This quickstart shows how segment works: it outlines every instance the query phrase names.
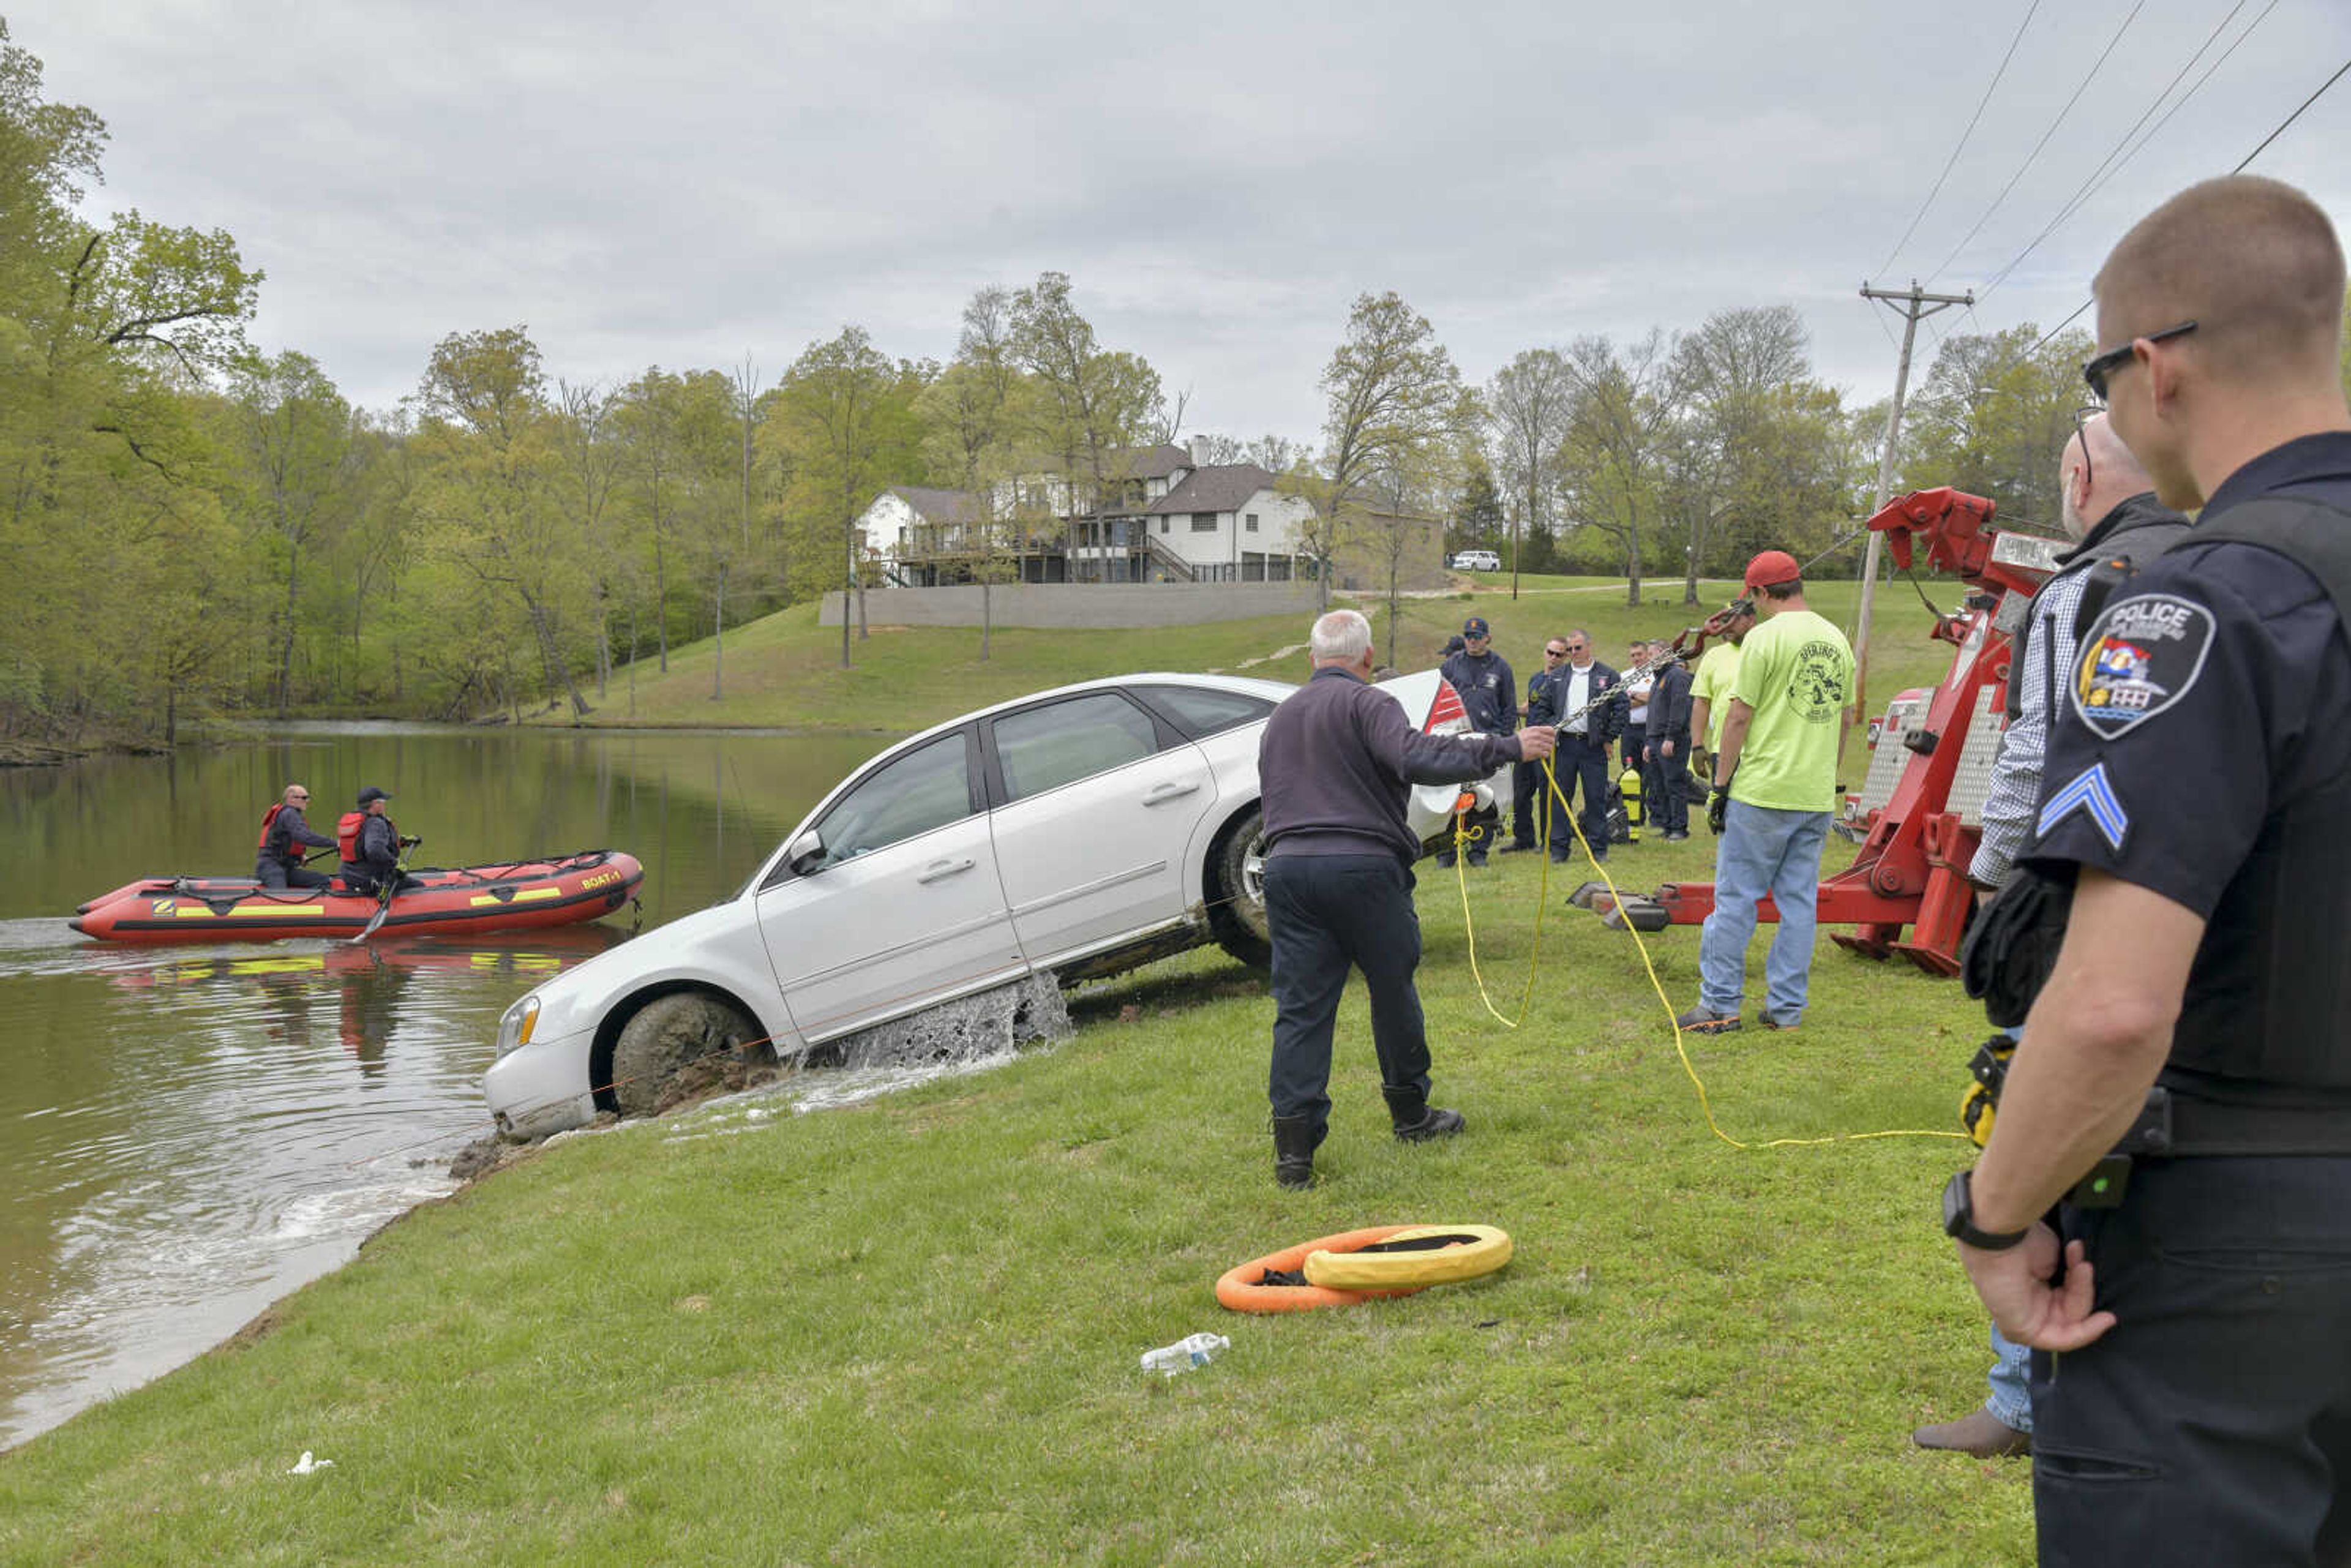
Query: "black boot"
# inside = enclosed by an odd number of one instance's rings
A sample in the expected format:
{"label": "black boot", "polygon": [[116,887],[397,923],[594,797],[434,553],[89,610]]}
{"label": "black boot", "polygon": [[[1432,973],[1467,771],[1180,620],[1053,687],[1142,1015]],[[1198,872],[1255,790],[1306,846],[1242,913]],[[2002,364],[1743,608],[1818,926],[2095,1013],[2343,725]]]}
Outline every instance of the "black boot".
{"label": "black boot", "polygon": [[1465,1130],[1465,1118],[1456,1111],[1427,1106],[1424,1092],[1416,1089],[1382,1086],[1390,1109],[1395,1135],[1399,1141],[1416,1142],[1457,1134]]}
{"label": "black boot", "polygon": [[1311,1186],[1313,1178],[1313,1155],[1321,1139],[1310,1117],[1274,1117],[1272,1125],[1275,1151],[1275,1174],[1278,1184],[1287,1189],[1302,1189]]}

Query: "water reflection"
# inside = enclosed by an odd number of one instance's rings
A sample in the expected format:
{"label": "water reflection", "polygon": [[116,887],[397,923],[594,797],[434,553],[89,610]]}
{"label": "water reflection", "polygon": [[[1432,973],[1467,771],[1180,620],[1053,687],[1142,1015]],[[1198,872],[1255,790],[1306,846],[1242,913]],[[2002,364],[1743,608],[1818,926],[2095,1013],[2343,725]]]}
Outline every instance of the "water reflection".
{"label": "water reflection", "polygon": [[218,1342],[280,1294],[340,1262],[383,1220],[450,1188],[444,1173],[455,1150],[490,1129],[479,1086],[503,1009],[547,975],[627,936],[626,922],[456,940],[116,946],[84,941],[61,918],[84,899],[144,874],[246,873],[261,811],[288,780],[308,783],[325,828],[367,783],[392,790],[402,831],[423,834],[430,859],[449,865],[597,847],[625,849],[646,863],[646,923],[672,918],[731,893],[817,798],[887,737],[444,731],[349,725],[156,758],[108,758],[61,769],[0,769],[0,1018],[11,1069],[0,1077],[0,1447],[16,1442]]}

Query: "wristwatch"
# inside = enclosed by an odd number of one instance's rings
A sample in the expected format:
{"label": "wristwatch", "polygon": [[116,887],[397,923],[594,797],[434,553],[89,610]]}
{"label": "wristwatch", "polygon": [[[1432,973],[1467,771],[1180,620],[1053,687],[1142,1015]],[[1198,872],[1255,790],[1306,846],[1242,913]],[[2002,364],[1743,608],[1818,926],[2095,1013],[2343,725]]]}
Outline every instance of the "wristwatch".
{"label": "wristwatch", "polygon": [[2030,1232],[2031,1226],[2011,1232],[1988,1232],[1976,1228],[1972,1207],[1971,1170],[1962,1170],[1952,1176],[1942,1194],[1943,1228],[1949,1236],[1978,1249],[1994,1251],[2009,1249],[2022,1242]]}

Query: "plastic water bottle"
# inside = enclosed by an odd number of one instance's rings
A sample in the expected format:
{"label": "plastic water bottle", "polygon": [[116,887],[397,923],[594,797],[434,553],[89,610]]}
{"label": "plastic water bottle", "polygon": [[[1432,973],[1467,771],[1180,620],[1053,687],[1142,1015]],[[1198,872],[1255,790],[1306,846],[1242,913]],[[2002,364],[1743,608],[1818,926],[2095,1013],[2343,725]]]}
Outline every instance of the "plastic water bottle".
{"label": "plastic water bottle", "polygon": [[1140,1358],[1142,1370],[1159,1372],[1170,1377],[1196,1366],[1206,1364],[1215,1354],[1230,1347],[1227,1336],[1203,1332],[1194,1333],[1173,1344],[1147,1351]]}

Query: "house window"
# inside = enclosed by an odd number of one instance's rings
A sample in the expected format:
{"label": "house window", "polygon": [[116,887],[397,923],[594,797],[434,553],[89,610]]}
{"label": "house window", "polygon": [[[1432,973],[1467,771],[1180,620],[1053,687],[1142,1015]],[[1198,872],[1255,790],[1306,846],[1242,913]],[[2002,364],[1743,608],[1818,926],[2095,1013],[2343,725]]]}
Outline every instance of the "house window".
{"label": "house window", "polygon": [[1191,514],[1190,530],[1195,533],[1207,532],[1212,534],[1217,530],[1218,514],[1211,512]]}
{"label": "house window", "polygon": [[1247,514],[1245,519],[1246,530],[1251,532],[1259,532],[1259,517],[1258,514]]}
{"label": "house window", "polygon": [[1170,531],[1170,518],[1163,515],[1159,522],[1159,531],[1164,535]]}

